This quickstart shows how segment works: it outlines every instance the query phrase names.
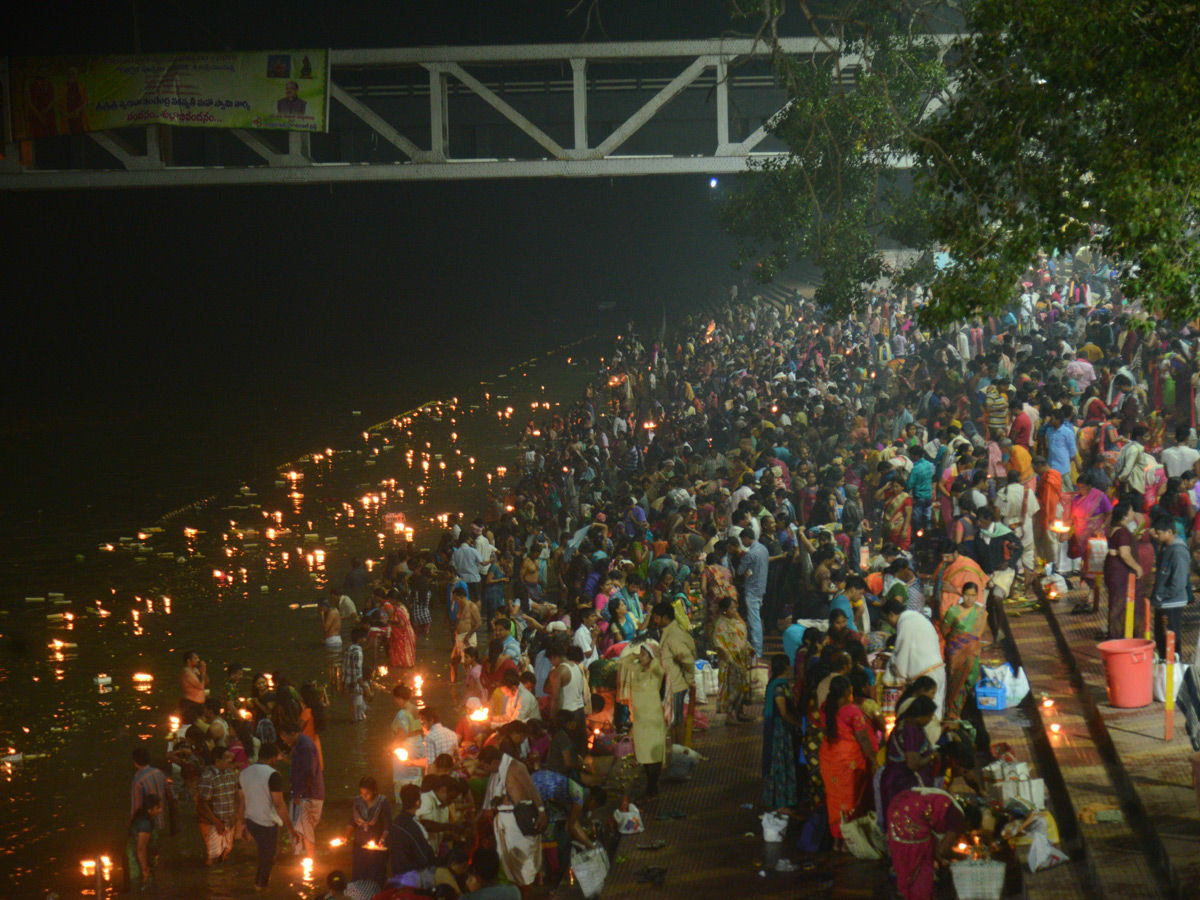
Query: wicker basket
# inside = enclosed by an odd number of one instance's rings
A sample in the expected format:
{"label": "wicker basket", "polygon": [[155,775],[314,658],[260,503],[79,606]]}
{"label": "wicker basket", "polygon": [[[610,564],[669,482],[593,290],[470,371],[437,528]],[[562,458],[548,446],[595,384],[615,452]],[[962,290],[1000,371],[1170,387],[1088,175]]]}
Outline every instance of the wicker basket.
{"label": "wicker basket", "polygon": [[966,860],[953,862],[950,867],[958,900],[1001,900],[1006,872],[1006,863],[996,861],[979,861]]}

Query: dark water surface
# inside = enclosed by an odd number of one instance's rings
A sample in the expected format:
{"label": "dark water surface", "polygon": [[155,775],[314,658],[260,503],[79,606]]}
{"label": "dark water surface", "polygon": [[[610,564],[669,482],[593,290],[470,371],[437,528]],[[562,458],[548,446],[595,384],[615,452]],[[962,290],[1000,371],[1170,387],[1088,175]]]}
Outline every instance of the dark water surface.
{"label": "dark water surface", "polygon": [[[323,676],[327,665],[312,604],[327,578],[340,578],[351,551],[380,556],[397,538],[383,528],[384,513],[402,511],[427,543],[437,514],[476,508],[498,466],[513,466],[512,447],[535,402],[569,402],[628,319],[656,323],[726,293],[728,248],[717,235],[707,184],[678,178],[627,181],[196,191],[6,195],[0,235],[6,254],[6,328],[0,336],[0,376],[6,388],[0,436],[6,475],[0,482],[0,747],[40,757],[0,767],[6,840],[0,858],[0,896],[81,895],[80,859],[122,853],[132,746],[145,739],[160,756],[178,688],[178,652],[193,647],[217,670],[234,661],[257,670],[283,670],[297,683]],[[326,750],[330,796],[346,800],[362,773],[389,780],[383,736],[391,711],[376,704],[365,731],[349,724],[348,710],[335,708]],[[251,879],[245,865],[223,874],[198,870],[199,838],[189,817],[182,837],[171,839],[162,896],[244,896]],[[434,399],[444,402],[440,423],[425,414],[400,431],[362,437],[370,425]],[[303,478],[277,486],[276,467],[330,447],[340,452],[318,464],[296,465]],[[444,652],[420,658],[436,682]],[[134,673],[153,675],[148,691],[135,690]],[[111,675],[113,690],[102,693],[93,678]],[[551,353],[590,334],[603,339]],[[265,526],[292,530],[269,541]]]}
{"label": "dark water surface", "polygon": [[[581,387],[590,372],[574,363],[576,353],[600,346],[596,339],[534,359],[450,396],[426,396],[440,403],[373,430],[372,419],[343,410],[337,431],[354,434],[319,449],[320,460],[297,461],[281,475],[271,467],[248,467],[246,480],[196,508],[106,535],[101,545],[82,548],[83,561],[39,567],[24,563],[6,574],[10,583],[21,572],[24,596],[7,604],[0,619],[6,649],[0,660],[0,683],[4,690],[0,743],[39,758],[3,766],[8,837],[0,864],[0,879],[11,879],[20,897],[52,889],[71,897],[86,887],[79,860],[121,854],[121,829],[128,814],[129,752],[138,741],[149,741],[156,755],[161,754],[178,689],[179,651],[195,648],[208,663],[214,688],[230,662],[265,671],[282,670],[296,683],[324,678],[328,666],[313,605],[331,579],[341,579],[351,552],[378,559],[401,540],[384,517],[402,512],[419,545],[433,541],[441,514],[479,507],[490,485],[515,464],[514,444],[530,414],[546,418]],[[345,807],[363,773],[389,781],[386,735],[390,697],[375,701],[369,723],[352,725],[346,700],[335,700],[326,742],[329,837],[344,827]],[[249,854],[218,872],[199,867],[200,841],[190,807],[183,814],[183,834],[165,841],[161,896],[242,896],[249,883]],[[434,643],[423,643],[418,657],[432,696],[452,714],[446,676],[447,641],[442,611],[436,607]],[[276,894],[291,897],[302,885],[298,867],[282,867]],[[318,877],[337,862],[332,856],[316,860]],[[49,536],[44,549],[47,557],[62,548]],[[101,674],[112,678],[111,688],[93,682]],[[150,684],[138,684],[135,673],[153,676]]]}

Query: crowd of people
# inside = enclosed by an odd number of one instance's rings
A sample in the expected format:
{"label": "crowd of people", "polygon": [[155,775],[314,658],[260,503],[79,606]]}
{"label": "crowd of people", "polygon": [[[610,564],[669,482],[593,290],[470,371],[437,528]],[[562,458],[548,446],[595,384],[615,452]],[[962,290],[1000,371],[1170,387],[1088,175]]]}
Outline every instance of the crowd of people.
{"label": "crowd of people", "polygon": [[[434,550],[393,552],[371,576],[356,565],[346,589],[333,589],[321,608],[322,635],[340,660],[332,680],[361,721],[387,666],[396,707],[392,797],[364,776],[347,830],[355,865],[343,891],[421,891],[486,898],[528,896],[533,884],[563,875],[573,850],[596,840],[582,823],[607,800],[602,788],[585,786],[581,761],[630,742],[651,801],[665,776],[687,777],[689,735],[710,723],[696,707],[697,661],[720,672],[718,708],[728,728],[756,721],[750,702],[764,683],[761,805],[795,818],[807,850],[844,849],[844,828],[870,810],[886,834],[899,893],[908,900],[932,896],[936,863],[949,859],[958,836],[979,826],[980,768],[992,755],[975,693],[985,641],[1002,642],[1000,603],[1038,591],[1076,599],[1075,613],[1098,616],[1098,640],[1125,636],[1128,597],[1142,633],[1142,597],[1149,597],[1161,654],[1191,595],[1192,544],[1197,513],[1196,344],[1189,328],[1169,328],[1129,303],[1104,265],[1084,252],[1074,257],[1043,257],[1014,291],[1009,310],[935,334],[917,324],[923,294],[879,292],[861,314],[834,318],[797,296],[792,304],[734,303],[710,320],[689,322],[672,340],[639,338],[630,327],[583,396],[545,421],[529,421],[510,478],[475,519],[455,517]],[[231,668],[226,692],[208,689],[204,664],[189,654],[182,679],[185,729],[171,759],[196,805],[211,862],[227,857],[233,836],[247,831],[259,847],[258,883],[265,886],[280,830],[310,857],[324,797],[320,740],[325,701],[317,684],[295,689],[281,673],[253,677],[247,704],[237,705],[242,669]],[[421,698],[416,639],[444,609],[453,639],[449,663],[464,705],[451,728]],[[168,787],[140,752],[129,851],[145,874]],[[280,751],[291,756],[288,803],[272,763]]]}

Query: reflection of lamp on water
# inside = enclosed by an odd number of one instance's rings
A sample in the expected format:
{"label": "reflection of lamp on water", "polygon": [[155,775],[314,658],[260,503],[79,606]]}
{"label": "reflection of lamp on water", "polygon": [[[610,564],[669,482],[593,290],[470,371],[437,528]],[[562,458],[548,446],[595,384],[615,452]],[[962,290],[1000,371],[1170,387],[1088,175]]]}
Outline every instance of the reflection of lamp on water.
{"label": "reflection of lamp on water", "polygon": [[301,862],[303,873],[303,877],[305,881],[311,880],[313,871],[314,861],[310,858],[304,858]]}

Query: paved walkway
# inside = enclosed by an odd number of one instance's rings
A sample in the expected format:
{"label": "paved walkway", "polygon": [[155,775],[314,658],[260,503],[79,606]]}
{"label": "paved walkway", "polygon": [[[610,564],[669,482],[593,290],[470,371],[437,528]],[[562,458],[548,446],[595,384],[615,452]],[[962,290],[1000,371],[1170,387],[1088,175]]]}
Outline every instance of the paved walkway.
{"label": "paved walkway", "polygon": [[[1147,896],[1200,898],[1200,813],[1192,780],[1192,751],[1181,713],[1177,713],[1174,739],[1164,740],[1164,705],[1156,702],[1142,709],[1119,709],[1109,705],[1102,659],[1096,647],[1097,632],[1104,628],[1103,614],[1071,615],[1069,600],[1043,603],[1043,615],[1025,623],[1014,623],[1014,634],[1027,660],[1031,684],[1061,699],[1056,709],[1061,732],[1046,735],[1067,778],[1076,809],[1096,802],[1120,807],[1122,822],[1080,826],[1090,867],[1104,897]],[[1191,606],[1185,613],[1183,659],[1190,660],[1193,651],[1188,641],[1200,623],[1200,609]]]}

